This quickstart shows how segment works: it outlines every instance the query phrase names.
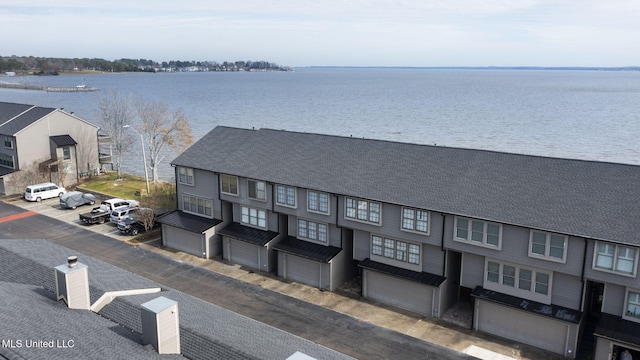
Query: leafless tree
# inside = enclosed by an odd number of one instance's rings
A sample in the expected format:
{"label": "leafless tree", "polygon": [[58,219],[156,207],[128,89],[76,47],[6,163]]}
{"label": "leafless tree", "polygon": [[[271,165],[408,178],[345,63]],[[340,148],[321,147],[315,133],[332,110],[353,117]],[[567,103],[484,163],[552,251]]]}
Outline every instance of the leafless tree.
{"label": "leafless tree", "polygon": [[135,118],[135,113],[132,96],[123,94],[117,90],[112,90],[105,93],[100,98],[98,108],[102,129],[110,136],[113,148],[117,173],[117,180],[122,178],[121,169],[123,154],[132,142],[132,137],[126,130],[125,125],[131,124]]}
{"label": "leafless tree", "polygon": [[5,190],[9,194],[16,194],[24,191],[26,186],[50,181],[49,174],[48,172],[41,169],[40,164],[43,160],[35,161],[28,165],[21,167],[20,171],[14,172],[7,177],[9,180]]}
{"label": "leafless tree", "polygon": [[171,113],[168,109],[166,104],[160,102],[148,101],[149,102],[139,101],[137,107],[138,113],[141,123],[137,130],[144,138],[149,152],[148,167],[152,172],[153,183],[159,182],[158,169],[158,165],[163,161],[167,154],[167,146],[171,148],[175,152],[179,153],[191,145],[193,141],[191,131],[190,125],[181,109]]}

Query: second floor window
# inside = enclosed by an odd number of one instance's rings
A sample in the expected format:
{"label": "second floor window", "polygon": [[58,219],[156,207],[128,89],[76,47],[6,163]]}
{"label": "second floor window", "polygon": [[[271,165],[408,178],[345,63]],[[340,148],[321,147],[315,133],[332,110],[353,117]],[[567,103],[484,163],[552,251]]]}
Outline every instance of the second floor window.
{"label": "second floor window", "polygon": [[213,203],[211,199],[203,198],[185,194],[183,196],[183,211],[194,214],[201,215],[208,217],[212,217],[212,205]]}
{"label": "second floor window", "polygon": [[624,317],[631,318],[631,320],[640,321],[640,293],[636,291],[628,291],[627,293],[626,306],[624,314]]}
{"label": "second floor window", "polygon": [[429,212],[424,210],[415,209],[409,208],[402,208],[402,229],[405,230],[418,232],[423,233],[428,233],[428,224]]}
{"label": "second floor window", "polygon": [[567,237],[561,235],[536,231],[531,231],[529,251],[529,256],[541,258],[554,261],[565,262],[566,256]]}
{"label": "second floor window", "polygon": [[456,223],[455,227],[454,240],[466,242],[477,245],[501,249],[501,227],[499,224],[460,217],[456,217]]}
{"label": "second floor window", "polygon": [[220,176],[221,182],[221,192],[226,194],[237,195],[238,195],[238,180],[237,176],[225,175],[224,174]]}
{"label": "second floor window", "polygon": [[371,242],[371,254],[395,260],[417,265],[420,264],[420,245],[398,240],[390,239],[375,235],[372,235]]}
{"label": "second floor window", "polygon": [[14,160],[13,156],[4,154],[0,154],[0,165],[14,169]]}
{"label": "second floor window", "polygon": [[71,151],[69,146],[65,146],[62,148],[63,154],[63,160],[67,160],[71,159]]}
{"label": "second floor window", "polygon": [[178,167],[179,181],[179,183],[189,185],[194,185],[194,177],[193,170],[192,168],[182,167]]}
{"label": "second floor window", "polygon": [[283,185],[276,185],[276,204],[291,207],[296,207],[296,189],[297,188]]}
{"label": "second floor window", "polygon": [[253,208],[245,207],[241,207],[241,222],[247,224],[256,226],[266,228],[266,211]]}
{"label": "second floor window", "polygon": [[608,271],[625,275],[634,275],[635,273],[637,258],[637,253],[636,249],[629,247],[601,242],[597,242],[594,254],[594,262],[593,267],[598,270]]}
{"label": "second floor window", "polygon": [[380,203],[357,199],[351,198],[346,198],[346,206],[345,217],[349,219],[372,223],[375,224],[381,224],[381,207]]}
{"label": "second floor window", "polygon": [[502,263],[497,261],[492,261],[488,260],[486,263],[485,287],[491,290],[498,291],[518,296],[535,299],[543,300],[546,302],[550,301],[551,291],[551,273],[523,267],[513,264]]}
{"label": "second floor window", "polygon": [[317,212],[325,214],[329,214],[329,195],[326,193],[314,191],[309,190],[307,194],[308,196],[308,201],[307,205],[309,211]]}
{"label": "second floor window", "polygon": [[298,219],[298,237],[303,238],[314,240],[327,243],[328,232],[328,228],[326,224],[320,223],[315,222],[302,219]]}
{"label": "second floor window", "polygon": [[248,180],[248,186],[249,198],[260,200],[266,200],[266,186],[265,182],[261,181],[253,180]]}
{"label": "second floor window", "polygon": [[4,136],[4,146],[7,148],[13,148],[13,138],[10,136]]}

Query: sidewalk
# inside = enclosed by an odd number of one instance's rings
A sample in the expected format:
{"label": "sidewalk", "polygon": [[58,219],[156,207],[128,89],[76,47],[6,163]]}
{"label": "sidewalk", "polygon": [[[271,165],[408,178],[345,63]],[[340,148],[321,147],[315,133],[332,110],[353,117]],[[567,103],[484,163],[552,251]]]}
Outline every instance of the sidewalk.
{"label": "sidewalk", "polygon": [[[486,360],[509,360],[513,359],[524,360],[559,360],[563,357],[539,349],[464,328],[442,320],[422,317],[418,314],[389,306],[360,297],[360,286],[357,280],[345,284],[334,292],[322,291],[316,288],[282,279],[272,274],[253,271],[237,265],[231,264],[221,259],[204,259],[161,246],[159,238],[132,245],[156,252],[180,262],[186,263],[267,289],[350,316],[357,319],[435,344],[459,351]],[[465,322],[469,310],[463,306],[458,310],[454,309],[453,319]]]}

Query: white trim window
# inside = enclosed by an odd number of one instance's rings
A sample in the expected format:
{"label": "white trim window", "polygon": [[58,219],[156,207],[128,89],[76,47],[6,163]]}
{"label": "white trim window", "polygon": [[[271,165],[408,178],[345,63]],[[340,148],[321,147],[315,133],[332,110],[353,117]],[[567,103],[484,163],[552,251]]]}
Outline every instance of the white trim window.
{"label": "white trim window", "polygon": [[562,235],[533,230],[530,231],[529,255],[531,257],[560,262],[565,263],[566,260],[568,237]]}
{"label": "white trim window", "polygon": [[401,229],[405,231],[416,232],[428,235],[429,233],[429,211],[417,209],[402,207],[402,222]]}
{"label": "white trim window", "polygon": [[515,264],[505,263],[493,260],[486,260],[486,266],[484,287],[488,289],[549,304],[551,297],[552,273],[519,266]]}
{"label": "white trim window", "polygon": [[381,204],[377,202],[373,202],[365,200],[350,198],[345,198],[345,217],[346,219],[370,223],[380,225],[381,223]]}
{"label": "white trim window", "polygon": [[228,175],[222,174],[220,176],[221,188],[221,192],[225,194],[234,195],[238,196],[238,178],[235,176]]}
{"label": "white trim window", "polygon": [[182,194],[183,204],[183,211],[185,212],[207,217],[212,218],[213,215],[212,210],[213,201],[210,199],[195,196],[187,194]]}
{"label": "white trim window", "polygon": [[276,202],[278,205],[296,208],[296,189],[297,188],[283,185],[276,185]]}
{"label": "white trim window", "polygon": [[637,249],[625,246],[602,242],[596,242],[594,253],[593,266],[594,269],[629,276],[635,276],[638,259],[638,253]]}
{"label": "white trim window", "polygon": [[266,228],[266,211],[258,209],[246,207],[243,206],[241,209],[241,221],[242,223],[260,227],[262,228]]}
{"label": "white trim window", "polygon": [[13,137],[4,135],[4,146],[7,148],[11,148],[11,150],[14,146],[13,145]]}
{"label": "white trim window", "polygon": [[633,321],[640,322],[640,292],[636,290],[628,290],[626,293],[625,306],[623,318]]}
{"label": "white trim window", "polygon": [[378,256],[415,265],[420,265],[420,245],[403,241],[391,239],[376,235],[372,235],[371,240],[371,252],[372,256]]}
{"label": "white trim window", "polygon": [[307,210],[311,212],[315,212],[325,214],[329,214],[330,205],[329,202],[329,194],[326,193],[309,190],[307,192]]}
{"label": "white trim window", "polygon": [[194,184],[194,173],[193,168],[191,168],[179,166],[178,169],[178,180],[180,184],[188,185],[193,186]]}
{"label": "white trim window", "polygon": [[502,227],[500,224],[455,216],[454,240],[496,249],[501,250]]}
{"label": "white trim window", "polygon": [[255,200],[266,201],[266,183],[262,181],[254,180],[248,180],[248,197]]}
{"label": "white trim window", "polygon": [[71,147],[69,146],[63,146],[62,149],[63,156],[63,160],[70,160],[71,158]]}
{"label": "white trim window", "polygon": [[13,169],[14,167],[15,162],[14,161],[14,157],[11,155],[4,154],[0,153],[0,165],[3,166],[8,167]]}
{"label": "white trim window", "polygon": [[298,219],[298,237],[300,238],[312,240],[321,242],[326,243],[328,238],[328,228],[327,224],[321,223],[316,222],[303,219]]}

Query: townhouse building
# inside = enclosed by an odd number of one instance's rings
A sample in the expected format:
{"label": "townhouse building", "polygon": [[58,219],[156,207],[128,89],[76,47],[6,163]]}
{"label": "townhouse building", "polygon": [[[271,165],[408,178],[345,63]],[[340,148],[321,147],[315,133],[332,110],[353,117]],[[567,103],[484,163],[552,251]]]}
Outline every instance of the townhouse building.
{"label": "townhouse building", "polygon": [[640,356],[640,284],[637,273],[640,244],[640,212],[640,166],[443,147],[265,129],[254,130],[218,126],[174,160],[179,209],[161,218],[164,245],[207,258],[221,256],[231,262],[331,291],[360,274],[362,296],[438,319],[459,300],[473,303],[473,329],[532,345],[575,359],[581,343],[594,338],[593,353],[597,359],[614,359],[625,348]]}

